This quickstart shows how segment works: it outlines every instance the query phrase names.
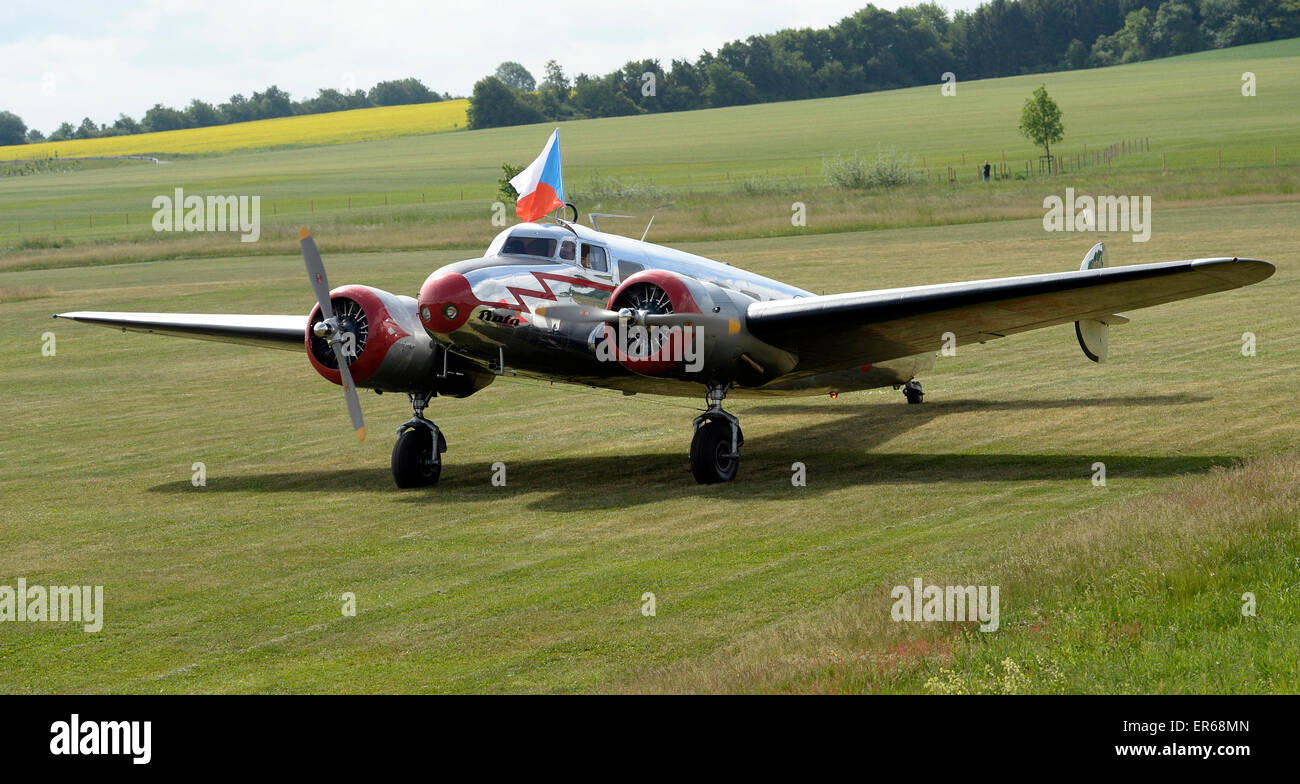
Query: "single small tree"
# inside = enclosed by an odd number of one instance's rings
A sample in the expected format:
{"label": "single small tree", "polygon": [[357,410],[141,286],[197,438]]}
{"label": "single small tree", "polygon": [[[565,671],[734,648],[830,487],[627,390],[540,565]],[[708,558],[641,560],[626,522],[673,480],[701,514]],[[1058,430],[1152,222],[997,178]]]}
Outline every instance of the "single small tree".
{"label": "single small tree", "polygon": [[1047,93],[1044,86],[1040,85],[1026,102],[1023,108],[1019,126],[1021,133],[1036,145],[1043,147],[1047,158],[1051,159],[1050,145],[1061,141],[1063,137],[1062,113],[1056,103]]}

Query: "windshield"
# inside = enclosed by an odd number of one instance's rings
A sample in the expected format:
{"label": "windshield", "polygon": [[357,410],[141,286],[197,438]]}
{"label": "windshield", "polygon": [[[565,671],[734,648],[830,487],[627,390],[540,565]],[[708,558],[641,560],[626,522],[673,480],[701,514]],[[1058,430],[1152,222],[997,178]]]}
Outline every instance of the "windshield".
{"label": "windshield", "polygon": [[549,259],[554,256],[556,248],[556,240],[547,238],[519,236],[511,236],[506,241],[501,250],[501,254],[522,255],[538,257]]}

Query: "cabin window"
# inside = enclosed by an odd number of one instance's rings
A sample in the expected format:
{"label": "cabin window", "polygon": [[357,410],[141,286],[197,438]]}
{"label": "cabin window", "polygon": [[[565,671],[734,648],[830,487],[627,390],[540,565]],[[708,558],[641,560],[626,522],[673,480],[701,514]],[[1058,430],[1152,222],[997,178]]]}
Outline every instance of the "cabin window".
{"label": "cabin window", "polygon": [[520,236],[510,236],[502,248],[501,254],[532,256],[549,259],[554,256],[556,247],[556,240],[547,238]]}
{"label": "cabin window", "polygon": [[625,279],[631,275],[644,269],[644,265],[638,263],[620,259],[618,263],[619,276],[620,280]]}
{"label": "cabin window", "polygon": [[583,267],[590,269],[594,271],[603,273],[608,271],[608,265],[604,247],[597,246],[583,243],[581,263]]}
{"label": "cabin window", "polygon": [[565,240],[560,247],[559,258],[562,260],[571,262],[575,260],[575,243],[571,240]]}

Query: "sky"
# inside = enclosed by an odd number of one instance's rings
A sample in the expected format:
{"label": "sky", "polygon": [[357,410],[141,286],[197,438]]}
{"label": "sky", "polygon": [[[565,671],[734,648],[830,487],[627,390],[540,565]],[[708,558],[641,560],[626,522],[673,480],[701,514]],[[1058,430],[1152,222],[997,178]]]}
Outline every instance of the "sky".
{"label": "sky", "polygon": [[[463,0],[452,4],[441,0],[206,0],[45,0],[6,0],[0,10],[0,111],[11,111],[47,134],[65,120],[75,125],[88,116],[97,123],[111,123],[121,112],[138,119],[156,102],[182,109],[193,97],[216,103],[275,84],[298,99],[314,96],[319,88],[367,89],[378,81],[414,76],[436,91],[468,96],[474,83],[506,59],[520,62],[540,81],[545,61],[555,58],[569,75],[607,73],[634,59],[694,58],[729,41],[792,27],[825,27],[865,6],[865,0],[656,0],[637,2]],[[973,9],[981,0],[938,0],[947,9]],[[920,0],[877,0],[877,7],[894,9]]]}

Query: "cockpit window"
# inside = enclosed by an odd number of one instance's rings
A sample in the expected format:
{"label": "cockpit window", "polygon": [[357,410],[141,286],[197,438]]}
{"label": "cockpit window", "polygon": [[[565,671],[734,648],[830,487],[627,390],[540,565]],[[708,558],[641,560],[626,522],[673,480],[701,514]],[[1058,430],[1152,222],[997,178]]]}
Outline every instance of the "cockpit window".
{"label": "cockpit window", "polygon": [[559,259],[566,261],[575,261],[575,243],[571,240],[566,240],[561,244],[560,248]]}
{"label": "cockpit window", "polygon": [[599,272],[607,272],[608,268],[605,249],[599,246],[589,245],[584,243],[582,250],[582,256],[581,263],[583,267]]}
{"label": "cockpit window", "polygon": [[501,254],[521,255],[532,256],[550,259],[554,256],[556,245],[556,240],[548,238],[519,236],[511,236],[506,241],[501,250]]}

